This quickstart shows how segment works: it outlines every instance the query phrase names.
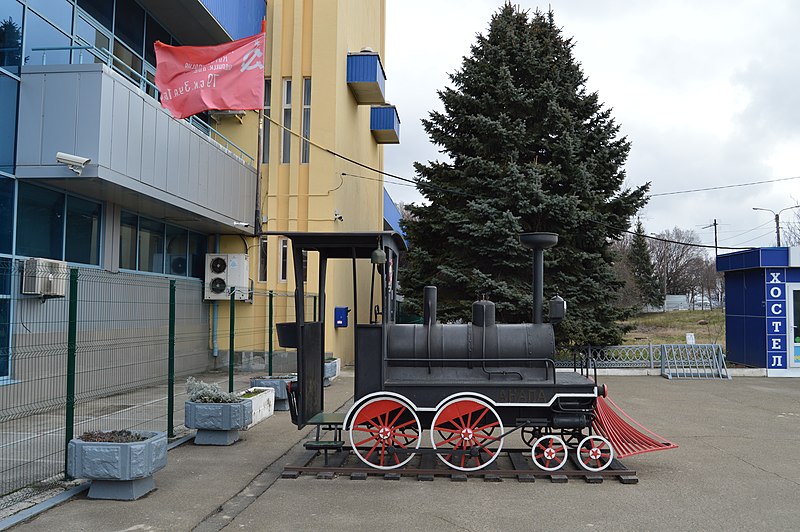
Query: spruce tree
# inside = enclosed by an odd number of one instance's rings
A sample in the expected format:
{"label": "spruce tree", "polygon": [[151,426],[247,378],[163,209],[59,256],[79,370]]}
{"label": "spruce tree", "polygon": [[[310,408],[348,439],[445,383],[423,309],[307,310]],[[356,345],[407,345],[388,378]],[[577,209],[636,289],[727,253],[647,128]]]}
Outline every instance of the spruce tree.
{"label": "spruce tree", "polygon": [[622,332],[616,321],[626,317],[625,311],[612,305],[619,282],[612,269],[611,243],[629,227],[629,220],[645,202],[646,186],[623,190],[625,161],[631,146],[595,93],[586,91],[586,77],[573,57],[573,42],[555,25],[553,11],[528,13],[507,3],[492,17],[487,35],[480,35],[459,70],[450,75],[452,85],[438,92],[445,111],[432,111],[422,125],[449,160],[415,164],[419,189],[429,203],[409,206],[411,217],[405,224],[410,247],[403,270],[402,285],[408,302],[419,311],[422,288],[429,283],[439,287],[439,317],[444,320],[469,319],[472,300],[483,297],[496,301],[498,322],[531,321],[531,252],[519,245],[518,233],[532,231],[552,231],[560,234],[559,245],[545,253],[545,299],[558,293],[568,301],[568,317],[556,330],[562,343],[606,345],[620,342]]}
{"label": "spruce tree", "polygon": [[641,305],[659,306],[663,305],[664,295],[657,277],[655,273],[652,259],[641,220],[637,220],[636,228],[627,254],[627,259],[630,266],[631,272],[640,295]]}

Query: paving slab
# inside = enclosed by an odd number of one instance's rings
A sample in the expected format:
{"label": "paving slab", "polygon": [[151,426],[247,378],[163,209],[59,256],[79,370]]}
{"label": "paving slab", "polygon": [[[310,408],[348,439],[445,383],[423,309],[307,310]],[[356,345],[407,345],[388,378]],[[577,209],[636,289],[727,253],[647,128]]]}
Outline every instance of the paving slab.
{"label": "paving slab", "polygon": [[[354,483],[346,474],[326,481],[307,474],[295,479],[280,479],[281,468],[304,453],[301,440],[308,431],[297,431],[285,413],[279,413],[243,434],[243,439],[229,448],[212,448],[184,445],[170,452],[167,468],[156,474],[156,491],[134,502],[96,501],[80,497],[49,511],[14,529],[29,530],[69,530],[369,530],[388,527],[407,530],[796,530],[800,521],[800,462],[797,451],[800,440],[800,380],[743,377],[728,381],[671,381],[657,377],[604,376],[600,380],[610,385],[610,397],[631,416],[651,430],[679,444],[681,448],[625,458],[623,463],[638,472],[639,484],[628,485],[609,479],[598,485],[575,480],[567,483],[484,482],[481,478],[458,483],[439,477],[424,483],[411,476],[390,482],[376,476]],[[326,392],[329,410],[346,402],[352,391],[352,372],[346,371]]]}

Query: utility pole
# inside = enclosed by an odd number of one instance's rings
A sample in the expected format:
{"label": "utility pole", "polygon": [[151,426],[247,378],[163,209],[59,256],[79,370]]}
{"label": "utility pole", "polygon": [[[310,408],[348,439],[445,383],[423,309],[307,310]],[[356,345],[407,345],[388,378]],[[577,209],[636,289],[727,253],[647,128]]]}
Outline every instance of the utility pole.
{"label": "utility pole", "polygon": [[770,209],[764,208],[753,207],[753,210],[757,210],[769,212],[773,214],[774,216],[776,235],[776,243],[777,247],[781,247],[780,234],[780,223],[779,219],[781,213],[787,210],[798,208],[800,208],[800,204],[788,207],[787,207],[776,212]]}
{"label": "utility pole", "polygon": [[706,229],[712,227],[713,225],[714,231],[714,241],[715,253],[715,257],[718,257],[718,237],[717,228],[718,224],[716,219],[714,219],[712,224],[702,227],[702,229]]}

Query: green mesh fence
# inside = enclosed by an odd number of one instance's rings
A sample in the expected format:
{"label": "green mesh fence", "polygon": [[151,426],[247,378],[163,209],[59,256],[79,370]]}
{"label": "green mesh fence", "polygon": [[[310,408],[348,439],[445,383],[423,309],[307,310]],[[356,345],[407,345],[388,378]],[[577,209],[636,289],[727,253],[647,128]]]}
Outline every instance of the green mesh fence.
{"label": "green mesh fence", "polygon": [[[89,430],[120,430],[165,431],[177,437],[189,432],[183,425],[186,377],[192,376],[227,388],[235,376],[235,390],[247,389],[250,377],[267,373],[273,356],[285,364],[295,357],[278,347],[274,326],[279,321],[294,321],[294,296],[288,293],[256,292],[251,303],[236,302],[234,366],[228,371],[229,327],[226,301],[218,302],[219,356],[213,356],[211,304],[203,301],[203,283],[196,279],[172,279],[157,275],[110,272],[96,268],[68,268],[62,263],[43,261],[15,261],[0,257],[0,508],[5,514],[47,489],[63,487],[67,440]],[[316,296],[308,296],[306,320],[314,320]]]}

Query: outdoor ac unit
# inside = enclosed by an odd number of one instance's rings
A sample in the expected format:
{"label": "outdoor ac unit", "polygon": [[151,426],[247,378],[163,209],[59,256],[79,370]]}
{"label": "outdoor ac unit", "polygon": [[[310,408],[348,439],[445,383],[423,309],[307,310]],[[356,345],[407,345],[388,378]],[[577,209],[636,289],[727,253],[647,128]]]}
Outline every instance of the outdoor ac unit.
{"label": "outdoor ac unit", "polygon": [[210,253],[206,255],[205,267],[204,300],[229,300],[231,290],[235,290],[234,300],[243,301],[248,300],[250,296],[249,265],[246,254],[218,254]]}
{"label": "outdoor ac unit", "polygon": [[31,295],[39,295],[45,297],[65,297],[68,274],[67,262],[40,258],[28,258],[24,263],[21,292],[22,290],[22,294]]}

